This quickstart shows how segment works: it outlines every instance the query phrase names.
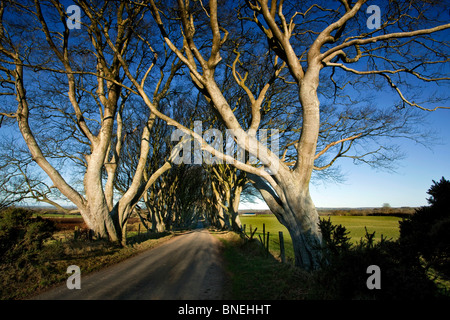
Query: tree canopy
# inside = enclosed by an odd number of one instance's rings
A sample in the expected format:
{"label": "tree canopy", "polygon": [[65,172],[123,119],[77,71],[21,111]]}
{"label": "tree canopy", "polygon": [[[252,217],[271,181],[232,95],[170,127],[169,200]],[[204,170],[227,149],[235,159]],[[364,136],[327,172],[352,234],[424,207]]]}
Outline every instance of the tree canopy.
{"label": "tree canopy", "polygon": [[[433,138],[423,121],[423,112],[448,107],[448,90],[441,90],[449,82],[448,9],[440,2],[407,0],[373,4],[369,1],[275,1],[259,0],[233,1],[201,0],[154,1],[99,1],[75,0],[70,10],[59,0],[8,1],[0,4],[0,76],[2,105],[0,111],[2,130],[15,127],[22,137],[20,152],[12,152],[14,146],[4,143],[5,162],[0,164],[5,182],[2,193],[18,190],[16,200],[30,197],[57,205],[54,195],[61,196],[75,205],[89,227],[102,237],[124,241],[127,220],[132,212],[145,203],[152,220],[180,221],[193,215],[210,216],[211,210],[227,221],[223,226],[237,225],[235,202],[249,182],[257,190],[281,223],[287,227],[293,240],[296,264],[308,268],[317,268],[322,240],[318,224],[318,215],[309,192],[310,179],[317,174],[325,178],[336,176],[335,164],[341,157],[375,166],[388,167],[403,155],[394,140],[404,138],[424,143]],[[204,157],[216,159],[213,167],[198,169],[194,154],[187,154],[191,140]],[[236,147],[227,149],[223,130],[230,132]],[[202,121],[202,128],[214,130],[210,137],[196,130],[195,121]],[[36,165],[46,174],[46,182],[33,173]],[[170,137],[174,129],[179,130],[178,145]],[[190,180],[191,184],[181,187],[180,177]],[[181,154],[188,163],[174,164]],[[269,147],[268,140],[278,143],[278,149]],[[156,208],[166,213],[155,217]]]}

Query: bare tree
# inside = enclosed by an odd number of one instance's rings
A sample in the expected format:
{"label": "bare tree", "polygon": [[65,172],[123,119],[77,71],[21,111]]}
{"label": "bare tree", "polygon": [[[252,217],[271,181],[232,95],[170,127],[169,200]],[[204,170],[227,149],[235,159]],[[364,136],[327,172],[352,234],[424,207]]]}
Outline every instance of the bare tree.
{"label": "bare tree", "polygon": [[[275,1],[246,1],[238,14],[240,23],[250,22],[259,27],[271,50],[276,54],[272,76],[277,80],[286,66],[289,71],[289,81],[297,86],[302,125],[294,145],[295,149],[294,163],[286,163],[255,139],[254,130],[259,127],[262,102],[273,79],[255,95],[246,85],[247,77],[236,74],[236,81],[245,91],[251,102],[251,123],[249,130],[245,132],[216,82],[217,69],[221,61],[221,49],[230,37],[229,31],[223,27],[222,13],[230,10],[218,10],[219,2],[211,0],[208,5],[179,0],[177,4],[178,20],[171,20],[171,11],[150,1],[153,16],[160,29],[165,42],[189,70],[192,81],[211,103],[227,127],[234,130],[241,146],[260,159],[269,171],[234,161],[234,165],[252,175],[257,186],[272,211],[288,229],[293,240],[296,264],[308,268],[316,267],[320,258],[321,235],[318,225],[318,215],[309,193],[309,185],[313,170],[326,167],[336,159],[345,156],[358,139],[367,137],[365,125],[359,131],[355,127],[337,140],[328,142],[321,150],[316,149],[321,128],[319,90],[321,73],[330,68],[337,68],[355,75],[377,76],[396,91],[404,105],[430,110],[437,109],[424,107],[407,99],[393,77],[405,74],[426,82],[437,82],[449,80],[445,75],[435,76],[439,71],[436,65],[448,62],[445,52],[448,48],[438,32],[450,28],[449,24],[424,18],[428,5],[414,2],[394,3],[393,7],[387,8],[386,19],[381,28],[374,31],[367,30],[365,13],[366,1],[359,1],[353,4],[344,0],[329,9],[316,3],[296,5]],[[179,22],[182,29],[183,43],[175,41],[168,32],[174,22]],[[154,110],[144,91],[124,64],[124,69],[130,80],[134,82],[140,95],[149,107]],[[202,139],[166,115],[156,115],[199,139]],[[330,151],[336,151],[337,146],[338,152],[329,162],[319,167],[315,164]],[[420,58],[416,59],[410,53],[416,47],[420,48]],[[203,142],[201,147],[214,154],[219,153]],[[367,70],[362,71],[348,67],[352,63]],[[356,157],[360,159],[377,152],[370,151]],[[359,117],[363,120],[373,121],[368,115]],[[231,8],[229,3],[221,3],[222,8]],[[346,86],[336,84],[336,91]],[[368,130],[375,136],[377,130]],[[331,81],[337,81],[332,73]],[[204,35],[209,33],[207,42]]]}
{"label": "bare tree", "polygon": [[[66,23],[68,17],[62,4],[57,1],[37,1],[2,3],[0,9],[0,51],[3,57],[1,70],[3,74],[2,83],[9,85],[5,94],[14,95],[19,103],[16,111],[5,110],[1,115],[15,119],[32,158],[52,181],[54,187],[78,208],[86,223],[98,236],[125,243],[126,239],[123,231],[134,206],[159,175],[170,169],[170,162],[166,162],[144,180],[144,171],[146,167],[150,148],[149,137],[156,118],[149,110],[141,117],[143,124],[141,133],[138,161],[131,182],[118,201],[114,201],[114,183],[125,137],[123,118],[125,112],[134,106],[128,98],[133,89],[124,83],[125,79],[116,55],[109,50],[102,35],[104,31],[115,35],[114,48],[137,65],[137,73],[145,72],[144,77],[153,77],[152,71],[157,64],[157,52],[145,45],[145,51],[138,51],[137,43],[132,36],[136,27],[146,28],[144,24],[139,24],[142,18],[142,7],[129,7],[124,3],[106,2],[97,6],[90,3],[78,3],[90,21],[84,25],[86,33],[71,30]],[[52,162],[50,144],[54,140],[58,153],[75,160],[82,167],[83,181],[82,191],[76,190]],[[165,95],[177,71],[176,61],[166,57],[152,82],[154,86],[153,102],[156,106]],[[48,102],[40,106],[35,97],[27,93],[26,87],[41,93],[47,91],[45,79],[52,79],[50,86],[58,83],[67,90],[65,94],[58,94],[51,98],[47,95]],[[42,114],[49,112],[45,123],[37,131],[30,122],[30,116],[35,110],[40,110]],[[27,83],[27,77],[34,72],[39,73],[38,86]],[[64,146],[75,142],[82,146],[77,150],[78,156]],[[60,140],[55,140],[55,123],[67,138]],[[19,13],[28,20],[14,21]],[[21,42],[26,35],[35,43]],[[47,129],[46,136],[54,135],[49,139],[40,139]],[[13,17],[5,20],[5,9]],[[172,67],[167,75],[164,66]],[[48,50],[46,57],[40,53]],[[66,98],[65,104],[59,104]]]}
{"label": "bare tree", "polygon": [[241,194],[245,186],[248,182],[245,171],[239,171],[234,167],[228,164],[216,164],[218,165],[208,166],[206,170],[210,170],[209,174],[211,177],[211,185],[218,214],[219,222],[221,228],[230,228],[236,231],[241,231],[241,224],[238,213],[238,209],[240,201]]}
{"label": "bare tree", "polygon": [[[86,28],[90,43],[85,52],[81,42],[68,46],[73,32],[62,26],[66,15],[60,3],[53,1],[43,11],[38,0],[31,7],[16,5],[38,22],[38,30],[53,56],[36,64],[26,46],[17,44],[18,35],[13,35],[1,19],[2,84],[10,89],[14,86],[19,103],[17,110],[4,110],[0,115],[15,118],[34,159],[52,180],[55,186],[83,212],[88,221],[99,218],[93,225],[103,224],[103,233],[123,226],[130,211],[148,184],[142,170],[148,159],[149,146],[145,141],[157,118],[195,138],[201,149],[246,174],[281,223],[287,227],[293,241],[296,265],[309,269],[317,268],[320,258],[321,235],[318,225],[318,215],[308,189],[313,172],[329,172],[338,159],[346,157],[372,165],[388,166],[400,153],[390,139],[401,137],[420,140],[423,132],[414,127],[421,118],[413,109],[432,111],[447,106],[436,103],[448,101],[447,93],[438,91],[436,95],[417,90],[420,100],[413,100],[414,88],[448,82],[444,67],[448,65],[448,44],[442,34],[450,25],[443,20],[445,13],[435,2],[392,1],[381,7],[380,27],[372,30],[367,27],[369,1],[325,3],[302,1],[294,3],[282,1],[250,0],[240,2],[179,0],[175,2],[108,2],[98,5],[82,0],[76,1],[89,21]],[[87,164],[84,184],[86,199],[71,187],[45,157],[28,123],[30,111],[24,86],[23,68],[28,66],[65,76],[74,122],[80,135],[89,151],[81,161]],[[218,150],[193,129],[190,120],[178,119],[160,108],[160,94],[168,90],[177,72],[183,73],[211,109],[207,116],[214,115],[231,131],[237,144],[259,162],[239,161],[231,155]],[[114,129],[121,137],[118,120],[130,94],[138,95],[149,110],[142,136],[140,156],[129,188],[111,211],[102,184],[102,169],[107,172],[106,185],[110,186],[118,160],[111,151],[120,149],[121,139],[112,139]],[[268,117],[293,124],[286,127],[281,146],[282,155],[272,152],[257,132],[261,127],[277,125]],[[89,75],[96,83],[94,98],[101,114],[94,120],[87,118],[87,109],[80,108],[80,89]],[[170,51],[175,57],[164,60],[167,72],[152,83],[153,57]],[[370,93],[375,93],[389,89],[398,99],[382,107],[371,101]],[[274,114],[268,113],[276,103],[270,96],[277,85],[285,85],[288,105],[281,98]],[[61,23],[59,28],[50,28],[47,16],[53,10]],[[92,53],[92,69],[88,72],[83,59],[83,52]],[[264,57],[266,62],[259,71],[254,57]],[[154,22],[163,41],[154,37]],[[222,199],[228,192],[224,187],[218,194]],[[18,32],[28,29],[12,28]]]}

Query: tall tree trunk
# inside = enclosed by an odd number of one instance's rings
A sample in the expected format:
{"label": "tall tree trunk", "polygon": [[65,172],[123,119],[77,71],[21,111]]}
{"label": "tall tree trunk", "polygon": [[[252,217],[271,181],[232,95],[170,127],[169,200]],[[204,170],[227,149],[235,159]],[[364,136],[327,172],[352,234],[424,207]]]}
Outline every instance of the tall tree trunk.
{"label": "tall tree trunk", "polygon": [[322,237],[319,225],[319,217],[316,209],[309,192],[309,186],[312,173],[314,166],[315,156],[320,126],[320,103],[317,94],[317,90],[319,83],[319,79],[320,65],[311,63],[307,71],[302,79],[299,83],[299,97],[302,108],[302,132],[298,143],[296,147],[298,159],[293,171],[282,167],[277,175],[277,180],[282,193],[281,198],[282,207],[283,211],[280,215],[280,220],[288,229],[293,242],[295,257],[295,264],[306,269],[314,269],[318,267],[321,257],[321,253]]}
{"label": "tall tree trunk", "polygon": [[230,225],[229,217],[227,212],[225,212],[224,208],[224,206],[225,208],[223,196],[224,197],[218,189],[219,186],[214,182],[212,182],[212,189],[215,200],[214,206],[215,206],[217,211],[218,225],[221,229],[229,229]]}
{"label": "tall tree trunk", "polygon": [[295,259],[295,265],[308,270],[315,269],[319,265],[321,258],[321,251],[322,237],[319,226],[319,216],[312,200],[310,196],[308,187],[304,187],[300,180],[292,170],[283,170],[279,173],[280,183],[278,193],[273,190],[262,177],[252,174],[248,174],[249,179],[262,195],[266,203],[282,225],[288,229],[293,243]]}
{"label": "tall tree trunk", "polygon": [[229,208],[230,216],[231,214],[231,219],[232,229],[239,232],[242,230],[242,226],[238,212],[238,210],[240,199],[241,194],[243,187],[239,185],[235,187]]}
{"label": "tall tree trunk", "polygon": [[89,226],[99,237],[108,238],[113,241],[118,241],[119,237],[118,230],[115,225],[109,209],[103,189],[102,180],[102,170],[105,153],[101,152],[98,152],[95,150],[91,155],[87,156],[87,160],[88,164],[84,179],[84,186],[87,203],[87,209],[84,211],[86,215],[90,215],[92,225]]}
{"label": "tall tree trunk", "polygon": [[295,265],[310,270],[318,267],[321,257],[321,249],[322,237],[319,226],[319,217],[316,209],[308,190],[294,184],[287,186],[288,190],[284,193],[288,199],[287,203],[283,205],[284,213],[281,220],[288,230],[292,240],[295,258]]}
{"label": "tall tree trunk", "polygon": [[165,225],[161,216],[160,212],[155,210],[152,210],[152,231],[160,233],[165,231],[166,229]]}
{"label": "tall tree trunk", "polygon": [[143,196],[144,202],[145,202],[148,213],[148,217],[150,218],[151,226],[151,231],[155,233],[158,232],[158,233],[166,231],[165,230],[165,225],[163,221],[160,210],[158,210],[157,205],[152,205],[148,197],[148,192],[146,191]]}

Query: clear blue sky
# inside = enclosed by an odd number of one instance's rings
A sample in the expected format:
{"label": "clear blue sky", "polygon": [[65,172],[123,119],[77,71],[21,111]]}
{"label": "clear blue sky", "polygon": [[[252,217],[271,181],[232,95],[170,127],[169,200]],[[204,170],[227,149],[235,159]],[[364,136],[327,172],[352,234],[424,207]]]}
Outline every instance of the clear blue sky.
{"label": "clear blue sky", "polygon": [[[443,176],[450,180],[450,110],[438,110],[428,114],[428,119],[431,126],[439,132],[438,140],[442,143],[433,146],[429,149],[409,141],[403,141],[403,150],[406,154],[406,158],[398,163],[398,167],[395,173],[384,171],[376,170],[364,165],[354,165],[350,159],[341,159],[336,163],[341,167],[346,179],[342,183],[328,182],[322,182],[316,185],[311,184],[311,195],[317,207],[377,207],[388,202],[392,207],[426,205],[427,191],[433,180],[438,180]],[[241,205],[241,208],[266,208],[264,203],[251,204]],[[436,90],[446,93],[449,91],[450,87],[440,87]],[[441,36],[449,37],[447,32]],[[5,134],[4,127],[0,134]]]}
{"label": "clear blue sky", "polygon": [[417,206],[426,205],[427,191],[431,185],[433,180],[439,180],[443,176],[450,180],[450,110],[438,110],[428,115],[429,122],[439,133],[438,139],[442,142],[429,148],[410,142],[405,142],[402,146],[406,154],[406,158],[400,161],[398,168],[395,173],[383,171],[378,171],[362,165],[356,166],[349,161],[341,163],[343,171],[348,173],[346,181],[341,184],[332,184],[312,186],[311,193],[317,207],[367,207],[380,206],[384,203],[389,203],[392,207],[407,206]]}
{"label": "clear blue sky", "polygon": [[[432,180],[439,180],[443,175],[446,179],[450,179],[450,110],[439,109],[427,115],[428,121],[439,133],[438,139],[441,143],[428,148],[406,140],[402,145],[402,149],[406,154],[406,158],[398,162],[398,167],[395,173],[373,169],[366,165],[354,165],[350,159],[343,159],[338,163],[345,174],[345,181],[341,183],[329,182],[322,182],[311,186],[311,194],[316,207],[379,207],[388,202],[393,207],[427,205],[427,191],[432,184]],[[268,208],[264,203],[246,204],[241,203],[241,209],[250,209]]]}

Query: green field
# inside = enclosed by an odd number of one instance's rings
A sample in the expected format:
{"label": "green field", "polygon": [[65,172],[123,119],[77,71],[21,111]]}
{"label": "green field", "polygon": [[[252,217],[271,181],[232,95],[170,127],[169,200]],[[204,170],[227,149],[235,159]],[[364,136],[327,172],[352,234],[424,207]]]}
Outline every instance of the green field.
{"label": "green field", "polygon": [[[402,218],[386,216],[331,216],[330,218],[333,224],[337,225],[341,224],[350,232],[351,242],[356,243],[366,235],[365,226],[369,233],[375,232],[375,240],[380,240],[382,234],[384,238],[395,240],[399,237],[399,222]],[[246,225],[246,233],[250,234],[250,225],[254,231],[257,228],[255,235],[256,239],[263,236],[263,223],[265,226],[265,233],[269,232],[269,249],[274,256],[278,257],[280,252],[279,245],[279,231],[283,232],[287,260],[293,259],[293,253],[292,242],[286,228],[278,222],[275,216],[267,215],[259,216],[240,216],[241,223]],[[328,217],[320,217],[323,219],[328,219]]]}

